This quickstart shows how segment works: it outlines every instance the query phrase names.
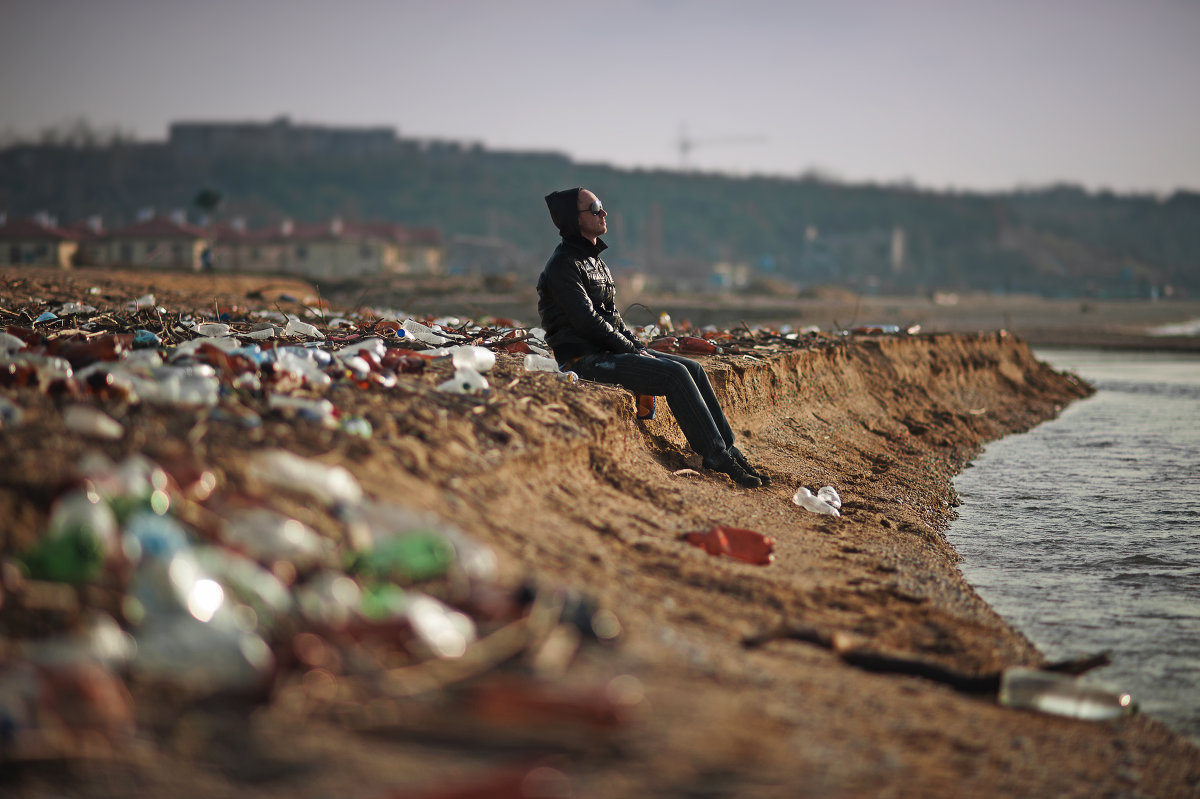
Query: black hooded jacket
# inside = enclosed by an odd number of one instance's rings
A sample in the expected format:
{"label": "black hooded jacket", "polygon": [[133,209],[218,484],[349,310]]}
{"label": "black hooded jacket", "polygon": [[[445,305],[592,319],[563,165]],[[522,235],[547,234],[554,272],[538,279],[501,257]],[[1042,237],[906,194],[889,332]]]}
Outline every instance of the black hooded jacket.
{"label": "black hooded jacket", "polygon": [[599,255],[608,246],[599,238],[595,245],[580,234],[578,219],[578,188],[552,193],[545,198],[552,219],[562,237],[540,276],[537,286],[539,298],[538,308],[547,341],[560,365],[583,355],[604,352],[635,353],[645,348],[623,321],[615,306],[615,285],[609,269]]}

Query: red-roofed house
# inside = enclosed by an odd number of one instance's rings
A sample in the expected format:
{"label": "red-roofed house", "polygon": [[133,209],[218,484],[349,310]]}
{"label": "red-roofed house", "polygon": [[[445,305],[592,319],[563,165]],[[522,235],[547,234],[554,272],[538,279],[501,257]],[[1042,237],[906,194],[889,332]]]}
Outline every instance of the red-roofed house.
{"label": "red-roofed house", "polygon": [[114,231],[109,235],[108,262],[112,264],[199,269],[201,265],[201,256],[207,245],[207,238],[204,229],[173,218],[156,216]]}
{"label": "red-roofed house", "polygon": [[71,233],[41,219],[17,219],[0,225],[0,261],[15,265],[49,265],[70,269],[79,244]]}

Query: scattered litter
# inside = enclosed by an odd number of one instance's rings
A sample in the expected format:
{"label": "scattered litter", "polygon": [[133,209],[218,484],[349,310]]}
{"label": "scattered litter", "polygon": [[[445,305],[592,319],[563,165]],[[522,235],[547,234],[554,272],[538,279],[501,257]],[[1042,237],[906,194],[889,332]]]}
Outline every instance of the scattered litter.
{"label": "scattered litter", "polygon": [[555,359],[536,354],[531,353],[525,356],[523,363],[526,370],[531,371],[559,372],[560,370],[557,362]]}
{"label": "scattered litter", "polygon": [[363,496],[362,488],[355,477],[341,465],[326,465],[314,460],[303,458],[285,450],[258,451],[251,456],[247,465],[247,472],[259,480],[277,488],[301,492],[309,495],[326,505],[342,503],[354,504],[360,502]]}
{"label": "scattered litter", "polygon": [[838,493],[834,487],[827,485],[819,489],[816,495],[819,499],[823,500],[835,509],[840,509],[842,506],[842,501]]}
{"label": "scattered litter", "polygon": [[1033,709],[1046,713],[1093,721],[1111,720],[1135,712],[1136,706],[1130,694],[1080,682],[1076,676],[1046,671],[1015,667],[1003,670],[998,697],[999,703],[1011,707]]}
{"label": "scattered litter", "polygon": [[683,534],[682,539],[693,545],[704,549],[711,555],[726,555],[756,565],[768,565],[774,561],[774,553],[775,539],[751,530],[717,525],[705,531],[694,531]]}
{"label": "scattered litter", "polygon": [[125,431],[123,425],[104,412],[90,406],[74,405],[63,411],[63,423],[66,429],[79,434],[99,439],[118,440],[123,437]]}
{"label": "scattered litter", "polygon": [[807,487],[802,486],[797,489],[793,497],[794,504],[812,512],[837,517],[841,515],[839,509],[841,503],[835,492],[831,498],[837,500],[837,507],[824,497],[812,493]]}
{"label": "scattered litter", "polygon": [[486,378],[474,369],[469,367],[463,367],[455,370],[452,378],[438,385],[440,391],[456,394],[472,394],[486,391],[490,388]]}
{"label": "scattered litter", "polygon": [[449,351],[455,369],[471,369],[480,373],[486,373],[494,367],[496,360],[495,352],[483,347],[468,345],[452,347]]}
{"label": "scattered litter", "polygon": [[231,333],[230,325],[222,323],[209,322],[196,325],[195,330],[199,335],[207,337],[220,337],[229,336]]}

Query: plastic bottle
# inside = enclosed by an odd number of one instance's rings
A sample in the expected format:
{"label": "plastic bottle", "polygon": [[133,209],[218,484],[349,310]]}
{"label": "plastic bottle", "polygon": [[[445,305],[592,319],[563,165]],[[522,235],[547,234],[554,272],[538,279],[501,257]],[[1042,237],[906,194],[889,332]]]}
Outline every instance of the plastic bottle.
{"label": "plastic bottle", "polygon": [[403,329],[415,339],[429,345],[436,346],[443,346],[452,340],[438,333],[430,328],[411,319],[406,319],[403,323]]}
{"label": "plastic bottle", "polygon": [[27,345],[26,341],[18,337],[6,332],[0,332],[0,353],[9,354],[24,349]]}
{"label": "plastic bottle", "polygon": [[450,348],[449,352],[455,369],[470,368],[481,373],[489,371],[495,364],[496,359],[493,351],[483,347],[466,345]]}
{"label": "plastic bottle", "polygon": [[1042,712],[1085,720],[1097,721],[1113,719],[1136,712],[1136,706],[1129,694],[1111,690],[1081,682],[1076,678],[1068,675],[1013,666],[1003,672],[998,700],[1001,704],[1012,707],[1038,710]]}
{"label": "plastic bottle", "polygon": [[836,509],[841,509],[842,503],[840,496],[833,486],[824,486],[818,490],[816,497],[823,500]]}
{"label": "plastic bottle", "polygon": [[812,512],[838,517],[840,516],[840,511],[823,498],[813,495],[809,488],[802,486],[798,488],[793,497],[794,504]]}
{"label": "plastic bottle", "polygon": [[63,413],[63,424],[66,429],[74,433],[99,439],[112,440],[118,440],[123,437],[125,430],[123,425],[99,409],[82,405],[74,405],[65,409]]}
{"label": "plastic bottle", "polygon": [[446,537],[435,529],[407,531],[375,542],[369,551],[356,554],[349,566],[349,571],[378,578],[395,579],[411,582],[426,580],[443,575],[455,561],[456,553],[454,547]]}
{"label": "plastic bottle", "polygon": [[559,368],[557,363],[554,359],[535,354],[530,354],[525,356],[524,361],[524,368],[528,371],[535,371],[558,372]]}
{"label": "plastic bottle", "polygon": [[246,470],[260,480],[274,486],[308,494],[326,505],[335,505],[340,503],[355,504],[363,499],[362,487],[352,473],[339,465],[327,465],[315,460],[306,459],[285,450],[258,451],[250,459]]}
{"label": "plastic bottle", "polygon": [[295,317],[290,317],[288,322],[283,331],[283,335],[288,336],[302,336],[307,338],[320,339],[325,339],[324,334],[312,325],[302,321]]}
{"label": "plastic bottle", "polygon": [[333,544],[300,521],[265,508],[252,508],[232,511],[227,516],[222,527],[221,540],[226,546],[243,553],[257,561],[267,563],[278,560],[285,560],[302,569],[322,562],[333,553]]}
{"label": "plastic bottle", "polygon": [[195,332],[201,336],[208,337],[222,337],[231,335],[231,329],[228,324],[213,322],[207,322],[196,325]]}
{"label": "plastic bottle", "polygon": [[255,625],[260,632],[269,630],[277,620],[291,612],[293,605],[292,597],[286,586],[272,573],[254,561],[222,546],[204,546],[195,548],[192,552],[199,566],[221,584],[227,594],[241,602],[254,611]]}
{"label": "plastic bottle", "polygon": [[136,329],[134,333],[133,346],[138,349],[156,347],[160,346],[162,342],[158,335],[146,329]]}
{"label": "plastic bottle", "polygon": [[440,391],[458,394],[470,394],[488,390],[489,384],[486,378],[474,369],[467,367],[456,369],[453,377],[437,386]]}
{"label": "plastic bottle", "polygon": [[273,338],[277,335],[275,326],[268,322],[255,323],[255,328],[246,333],[242,334],[244,337],[256,340],[263,340]]}
{"label": "plastic bottle", "polygon": [[22,554],[21,558],[33,578],[78,584],[91,582],[99,578],[103,570],[105,559],[118,548],[117,521],[111,509],[95,493],[79,490],[66,493],[56,500],[51,511],[47,532],[34,547]]}

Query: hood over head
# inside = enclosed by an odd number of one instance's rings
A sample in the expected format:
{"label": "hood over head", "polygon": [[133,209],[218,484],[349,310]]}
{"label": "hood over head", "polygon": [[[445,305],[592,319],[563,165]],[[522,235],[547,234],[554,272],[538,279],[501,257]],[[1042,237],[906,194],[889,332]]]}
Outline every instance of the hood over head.
{"label": "hood over head", "polygon": [[563,237],[580,234],[578,211],[578,196],[583,187],[577,187],[550,193],[546,195],[545,199],[552,221]]}

